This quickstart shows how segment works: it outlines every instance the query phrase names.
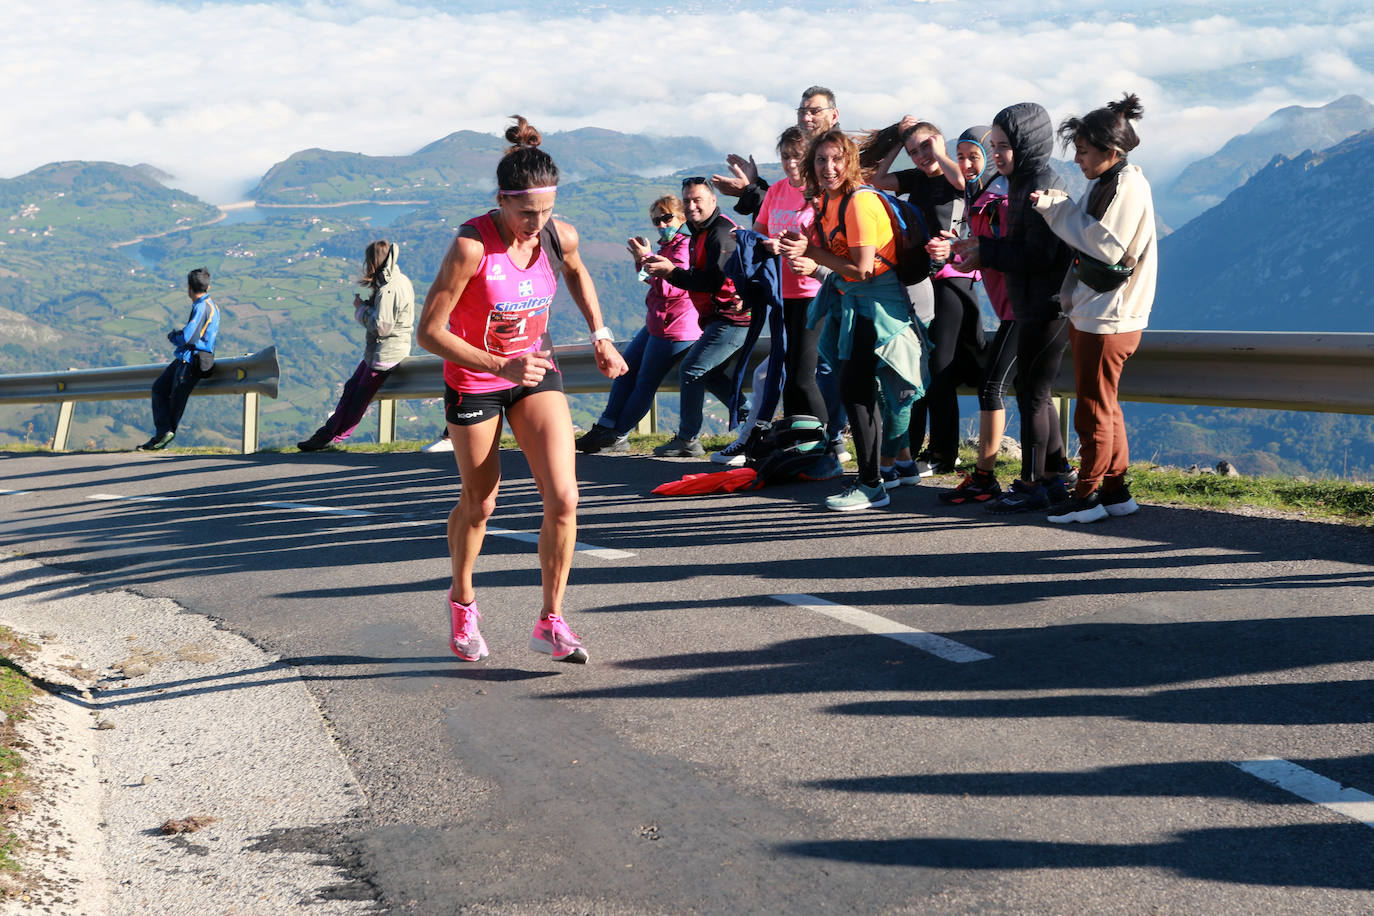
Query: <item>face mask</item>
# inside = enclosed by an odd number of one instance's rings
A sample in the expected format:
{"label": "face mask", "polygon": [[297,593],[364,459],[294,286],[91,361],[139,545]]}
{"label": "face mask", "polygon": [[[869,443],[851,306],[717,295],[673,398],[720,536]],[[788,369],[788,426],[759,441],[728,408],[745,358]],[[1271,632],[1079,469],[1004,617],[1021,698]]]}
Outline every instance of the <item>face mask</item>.
{"label": "face mask", "polygon": [[681,226],[675,226],[670,225],[658,227],[659,239],[661,244],[666,244],[672,241],[681,230]]}

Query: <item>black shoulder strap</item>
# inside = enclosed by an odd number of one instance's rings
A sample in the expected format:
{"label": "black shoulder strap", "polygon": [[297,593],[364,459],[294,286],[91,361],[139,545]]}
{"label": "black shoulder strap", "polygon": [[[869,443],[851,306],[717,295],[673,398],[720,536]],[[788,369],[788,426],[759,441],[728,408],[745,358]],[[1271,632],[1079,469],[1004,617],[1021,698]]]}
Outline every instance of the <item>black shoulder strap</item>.
{"label": "black shoulder strap", "polygon": [[561,274],[564,258],[561,243],[554,218],[550,218],[541,230],[539,235],[541,247],[548,260],[555,275]]}
{"label": "black shoulder strap", "polygon": [[827,236],[827,242],[833,240],[836,235],[843,233],[846,213],[851,198],[855,192],[851,191],[842,197],[839,204],[836,225]]}

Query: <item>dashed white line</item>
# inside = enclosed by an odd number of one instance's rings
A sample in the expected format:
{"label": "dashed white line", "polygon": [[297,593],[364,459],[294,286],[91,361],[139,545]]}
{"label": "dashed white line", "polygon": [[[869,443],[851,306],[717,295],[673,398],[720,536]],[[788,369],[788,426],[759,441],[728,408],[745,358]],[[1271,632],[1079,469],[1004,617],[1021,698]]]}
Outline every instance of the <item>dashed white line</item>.
{"label": "dashed white line", "polygon": [[[576,541],[575,548],[577,552],[602,559],[625,559],[635,557],[634,553],[616,549],[602,548]],[[519,531],[488,526],[486,534],[510,539],[527,543],[537,544],[539,536],[538,531]]]}
{"label": "dashed white line", "polygon": [[1374,828],[1374,796],[1346,786],[1286,760],[1275,758],[1261,758],[1233,763],[1236,767],[1259,779],[1316,804]]}
{"label": "dashed white line", "polygon": [[[271,501],[237,504],[242,506],[281,509],[347,517],[376,517],[377,513],[361,510],[296,503]],[[154,496],[127,496],[116,494],[89,494],[88,499],[102,501],[158,502],[186,502],[185,497]]]}
{"label": "dashed white line", "polygon": [[966,663],[992,659],[992,655],[941,636],[907,626],[860,609],[837,604],[814,596],[801,594],[781,594],[772,596],[775,600],[822,614],[868,632],[893,639],[951,662]]}
{"label": "dashed white line", "polygon": [[0,490],[0,495],[26,495],[31,491],[19,490],[10,490],[6,489],[4,490]]}

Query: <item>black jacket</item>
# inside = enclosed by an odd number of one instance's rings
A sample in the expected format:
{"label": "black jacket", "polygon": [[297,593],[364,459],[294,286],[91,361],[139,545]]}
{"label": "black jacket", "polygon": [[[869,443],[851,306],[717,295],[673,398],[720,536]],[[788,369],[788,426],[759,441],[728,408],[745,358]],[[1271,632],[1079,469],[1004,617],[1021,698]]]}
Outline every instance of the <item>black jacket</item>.
{"label": "black jacket", "polygon": [[667,278],[668,283],[688,292],[699,311],[702,325],[718,319],[744,326],[750,323],[749,309],[736,293],[733,282],[728,279],[724,268],[736,249],[737,241],[733,231],[738,227],[718,209],[700,225],[687,223],[692,236],[689,248],[689,268],[675,268]]}
{"label": "black jacket", "polygon": [[1037,103],[1019,103],[1000,111],[993,123],[1007,135],[1013,151],[1013,173],[1009,176],[1008,219],[1001,238],[981,238],[979,249],[981,265],[1004,273],[1009,300],[1016,320],[1050,320],[1060,316],[1059,290],[1071,258],[1071,251],[1053,232],[1029,202],[1029,194],[1034,190],[1053,189],[1066,190],[1065,184],[1049,164],[1054,140],[1053,126],[1048,112]]}

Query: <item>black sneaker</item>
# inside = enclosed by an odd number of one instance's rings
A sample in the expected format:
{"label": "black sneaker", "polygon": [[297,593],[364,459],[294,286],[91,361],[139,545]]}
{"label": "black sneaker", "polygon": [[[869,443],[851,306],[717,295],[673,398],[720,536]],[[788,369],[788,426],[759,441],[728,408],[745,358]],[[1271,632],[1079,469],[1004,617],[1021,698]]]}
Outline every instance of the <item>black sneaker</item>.
{"label": "black sneaker", "polygon": [[313,452],[323,450],[329,447],[332,443],[331,439],[313,436],[308,439],[297,443],[298,449],[303,452]]}
{"label": "black sneaker", "polygon": [[698,438],[683,439],[680,435],[676,435],[663,445],[657,447],[653,450],[655,455],[661,457],[700,457],[704,455],[705,451]]}
{"label": "black sneaker", "polygon": [[583,453],[592,454],[599,452],[611,446],[617,441],[617,437],[613,429],[599,424],[594,424],[590,430],[576,440],[576,448]]}
{"label": "black sneaker", "polygon": [[998,498],[1003,493],[994,473],[976,470],[972,473],[963,475],[963,479],[957,487],[939,494],[939,499],[947,504],[958,505],[971,502],[985,502]]}
{"label": "black sneaker", "polygon": [[1027,483],[1019,479],[1013,481],[1010,489],[998,500],[987,504],[986,508],[988,512],[996,514],[1014,514],[1047,509],[1050,505],[1049,498],[1044,486],[1039,483]]}
{"label": "black sneaker", "polygon": [[916,466],[920,477],[928,477],[936,475],[944,475],[953,474],[962,463],[961,459],[956,455],[952,460],[934,454],[928,450],[924,450],[916,459]]}
{"label": "black sneaker", "polygon": [[1079,473],[1078,469],[1072,466],[1066,458],[1059,469],[1059,479],[1064,482],[1065,487],[1071,490],[1076,486],[1079,478]]}
{"label": "black sneaker", "polygon": [[1050,505],[1055,507],[1071,500],[1072,494],[1061,476],[1041,482],[1045,489]]}
{"label": "black sneaker", "polygon": [[1112,492],[1100,491],[1100,503],[1108,514],[1114,516],[1124,516],[1132,514],[1140,509],[1130,492],[1128,486],[1124,486]]}
{"label": "black sneaker", "polygon": [[1101,504],[1099,489],[1085,497],[1073,497],[1050,509],[1047,517],[1050,522],[1060,524],[1096,522],[1109,516],[1108,510]]}
{"label": "black sneaker", "polygon": [[137,449],[146,451],[163,450],[171,443],[175,436],[175,432],[170,431],[155,435],[144,443],[138,446]]}

